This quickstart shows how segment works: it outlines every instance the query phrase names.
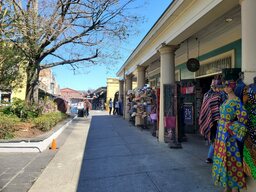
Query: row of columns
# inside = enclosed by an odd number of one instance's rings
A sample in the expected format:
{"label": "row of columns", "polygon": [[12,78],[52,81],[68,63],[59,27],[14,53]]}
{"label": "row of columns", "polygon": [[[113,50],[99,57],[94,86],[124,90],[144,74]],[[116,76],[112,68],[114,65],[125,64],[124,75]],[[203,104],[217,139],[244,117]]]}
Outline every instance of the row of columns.
{"label": "row of columns", "polygon": [[[253,79],[256,75],[256,63],[255,65],[256,58],[256,54],[254,53],[256,49],[256,40],[255,36],[256,32],[256,22],[253,21],[256,17],[256,13],[255,9],[256,5],[256,0],[240,0],[241,10],[242,35],[242,70],[244,73],[244,80],[247,85],[253,83]],[[159,121],[159,141],[164,143],[164,124],[163,119],[164,115],[164,84],[175,84],[175,52],[178,46],[171,46],[164,45],[159,49],[160,57],[160,92]],[[138,87],[141,88],[145,83],[145,69],[139,65],[137,68],[138,75],[137,80]],[[127,91],[132,89],[132,77],[132,75],[125,76],[125,93],[122,94],[124,95],[128,92]],[[124,89],[120,84],[120,91],[124,90]],[[127,113],[125,113],[125,118],[128,118]],[[124,98],[124,106],[126,106],[125,100]],[[119,82],[122,84],[124,82]]]}
{"label": "row of columns", "polygon": [[[164,97],[163,88],[164,84],[174,84],[175,82],[175,58],[174,53],[177,47],[175,46],[165,46],[167,45],[163,46],[159,49],[160,57],[160,75],[161,73],[160,82],[160,98],[159,115],[160,117],[164,117]],[[119,84],[119,90],[121,94],[119,95],[126,95],[127,91],[132,89],[132,80],[133,76],[130,74],[131,75],[126,75],[124,81],[120,81]],[[138,88],[142,88],[145,84],[145,68],[141,66],[138,66],[137,69],[137,86]],[[164,142],[164,125],[163,118],[159,118],[159,140],[160,142]],[[124,116],[127,120],[129,117],[129,115],[126,109],[125,110],[126,104],[126,98],[123,99],[124,109]],[[123,90],[125,90],[125,93],[123,93]]]}

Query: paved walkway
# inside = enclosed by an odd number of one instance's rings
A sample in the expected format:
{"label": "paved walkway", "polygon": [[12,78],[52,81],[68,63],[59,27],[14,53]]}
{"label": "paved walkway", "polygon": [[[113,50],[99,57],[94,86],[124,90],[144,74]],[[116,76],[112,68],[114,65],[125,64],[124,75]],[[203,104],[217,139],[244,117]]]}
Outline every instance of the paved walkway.
{"label": "paved walkway", "polygon": [[[12,153],[14,152],[8,153],[6,152],[0,153],[0,192],[27,192],[35,181],[41,174],[42,172],[51,160],[54,157],[58,150],[54,151],[48,149],[41,153]],[[61,147],[72,131],[72,126],[66,128],[63,132],[57,139],[58,147]],[[65,121],[58,125],[60,127],[71,119]]]}
{"label": "paved walkway", "polygon": [[183,149],[169,149],[166,144],[161,144],[147,131],[143,131],[131,125],[120,117],[107,115],[106,112],[94,112],[91,122],[85,118],[79,118],[72,124],[73,130],[64,144],[36,182],[34,184],[29,192],[60,192],[70,192],[74,191],[83,192],[166,192],[174,191],[181,192],[216,192],[221,190],[212,185],[211,174],[211,166],[204,163],[205,156],[207,153],[207,146],[205,146],[204,141],[194,136],[189,136],[187,143],[183,143]]}

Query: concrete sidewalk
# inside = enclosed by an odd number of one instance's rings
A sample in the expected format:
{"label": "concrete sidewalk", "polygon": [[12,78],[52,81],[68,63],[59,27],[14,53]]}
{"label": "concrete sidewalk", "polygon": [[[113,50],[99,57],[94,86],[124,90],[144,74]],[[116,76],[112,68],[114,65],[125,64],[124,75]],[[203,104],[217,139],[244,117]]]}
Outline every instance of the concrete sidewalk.
{"label": "concrete sidewalk", "polygon": [[74,191],[83,192],[165,192],[177,191],[178,192],[192,191],[197,192],[216,192],[221,190],[213,185],[211,177],[211,166],[204,163],[208,148],[202,139],[195,136],[189,136],[188,142],[183,144],[183,149],[170,149],[167,144],[161,144],[147,131],[143,131],[131,125],[121,117],[117,116],[110,116],[105,112],[94,112],[92,120],[84,118],[78,118],[72,124],[73,130],[62,147],[32,187],[29,192],[43,192],[47,191],[51,192],[70,192]]}
{"label": "concrete sidewalk", "polygon": [[84,154],[85,143],[86,141],[90,124],[91,118],[87,118],[76,118],[70,126],[72,126],[72,132],[66,140],[66,141],[52,160],[48,165],[41,175],[34,184],[29,191],[32,192],[46,192],[44,191],[51,192],[49,191],[60,192],[58,191],[67,192],[76,191],[77,183],[79,179],[79,174]]}

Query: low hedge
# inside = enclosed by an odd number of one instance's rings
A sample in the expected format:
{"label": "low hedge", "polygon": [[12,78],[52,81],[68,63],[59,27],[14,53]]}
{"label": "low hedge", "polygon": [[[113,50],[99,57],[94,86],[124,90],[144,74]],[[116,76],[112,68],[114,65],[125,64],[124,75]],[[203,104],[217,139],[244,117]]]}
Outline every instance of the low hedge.
{"label": "low hedge", "polygon": [[63,113],[59,112],[53,112],[45,114],[33,119],[32,121],[35,125],[36,128],[41,130],[44,131],[48,131],[52,129],[57,123],[66,118],[67,118],[67,115]]}
{"label": "low hedge", "polygon": [[12,116],[3,115],[1,112],[0,114],[0,139],[10,139],[14,137],[13,133],[15,130],[15,126],[19,121],[20,123],[20,119],[15,116],[10,115]]}

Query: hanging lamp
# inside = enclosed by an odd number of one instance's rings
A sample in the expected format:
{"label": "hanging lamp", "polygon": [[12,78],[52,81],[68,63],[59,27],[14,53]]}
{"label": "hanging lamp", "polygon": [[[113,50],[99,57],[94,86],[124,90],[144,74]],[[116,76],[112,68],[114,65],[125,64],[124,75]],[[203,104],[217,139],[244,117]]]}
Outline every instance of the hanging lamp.
{"label": "hanging lamp", "polygon": [[187,57],[188,59],[186,63],[187,69],[192,72],[194,72],[198,71],[200,67],[199,56],[199,47],[200,45],[198,40],[196,37],[196,39],[198,42],[198,58],[189,58],[189,42],[187,38]]}

